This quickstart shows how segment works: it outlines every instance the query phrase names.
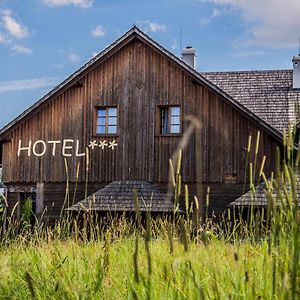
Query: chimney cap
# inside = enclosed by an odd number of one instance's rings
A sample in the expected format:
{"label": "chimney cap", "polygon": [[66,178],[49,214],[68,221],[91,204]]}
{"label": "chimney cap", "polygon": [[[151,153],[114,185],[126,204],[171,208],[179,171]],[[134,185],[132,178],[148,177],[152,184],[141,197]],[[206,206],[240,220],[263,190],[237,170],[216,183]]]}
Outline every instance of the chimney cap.
{"label": "chimney cap", "polygon": [[293,56],[293,57],[292,61],[295,62],[296,61],[300,61],[300,53],[299,55]]}
{"label": "chimney cap", "polygon": [[191,46],[186,46],[182,51],[182,55],[195,55],[196,57],[196,49]]}

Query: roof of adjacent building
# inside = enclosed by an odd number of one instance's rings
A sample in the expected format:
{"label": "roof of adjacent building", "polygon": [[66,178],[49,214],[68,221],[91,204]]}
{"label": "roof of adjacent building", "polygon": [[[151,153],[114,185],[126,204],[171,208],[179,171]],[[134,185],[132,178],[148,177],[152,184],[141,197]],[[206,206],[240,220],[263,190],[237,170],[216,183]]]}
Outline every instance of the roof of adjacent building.
{"label": "roof of adjacent building", "polygon": [[268,70],[264,71],[244,71],[222,72],[211,72],[201,73],[205,78],[209,80],[217,86],[274,128],[282,134],[283,129],[287,127],[289,123],[295,124],[299,122],[297,115],[298,111],[295,105],[300,102],[300,90],[293,89],[293,70]]}
{"label": "roof of adjacent building", "polygon": [[0,137],[5,138],[6,133],[10,130],[17,124],[37,109],[44,103],[52,98],[52,96],[57,95],[62,90],[77,83],[84,72],[104,57],[114,49],[118,48],[121,43],[125,41],[129,41],[133,38],[138,37],[142,40],[146,41],[147,43],[171,59],[183,68],[187,72],[198,82],[202,83],[222,96],[224,100],[228,102],[246,115],[251,119],[256,121],[280,142],[282,141],[282,135],[280,131],[245,105],[243,103],[237,96],[229,94],[221,84],[218,85],[213,81],[212,72],[210,78],[207,72],[204,76],[188,65],[179,58],[163,47],[135,26],[134,25],[131,29],[109,46],[93,58],[73,74],[66,79],[60,84],[43,97],[4,127],[0,131]]}
{"label": "roof of adjacent building", "polygon": [[168,200],[166,196],[156,189],[151,183],[143,181],[114,181],[86,198],[70,207],[68,210],[75,211],[103,211],[122,212],[135,211],[135,206],[133,192],[136,189],[138,196],[139,208],[141,211],[158,212],[163,212],[168,213],[174,211],[174,204]]}
{"label": "roof of adjacent building", "polygon": [[[266,194],[265,189],[266,191],[266,184],[263,182],[261,183],[255,187],[255,192],[251,191],[249,191],[241,196],[231,203],[228,205],[235,207],[248,207],[253,205],[255,207],[267,207],[269,201]],[[300,189],[299,184],[296,184],[296,191],[295,191],[299,206],[300,206]],[[272,192],[272,195],[277,202],[278,203],[275,204],[280,205],[280,201],[277,196],[278,194],[278,190],[274,188]],[[291,192],[291,189],[290,185],[286,185],[286,188],[289,193]],[[285,199],[285,196],[282,197]]]}

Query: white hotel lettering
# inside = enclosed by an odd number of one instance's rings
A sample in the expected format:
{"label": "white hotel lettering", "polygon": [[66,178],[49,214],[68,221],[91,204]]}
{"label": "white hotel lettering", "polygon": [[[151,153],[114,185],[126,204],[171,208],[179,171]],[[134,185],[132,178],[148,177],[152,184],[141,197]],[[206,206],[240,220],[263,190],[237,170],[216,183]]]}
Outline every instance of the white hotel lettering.
{"label": "white hotel lettering", "polygon": [[53,144],[52,152],[52,156],[55,156],[56,154],[56,145],[61,143],[61,141],[48,141],[48,144]]}
{"label": "white hotel lettering", "polygon": [[[47,148],[46,143],[44,141],[40,140],[37,141],[33,144],[32,151],[35,156],[40,157],[45,155]],[[38,144],[41,144],[43,148],[43,149],[39,154],[36,150],[36,148]]]}
{"label": "white hotel lettering", "polygon": [[[32,155],[36,157],[40,157],[44,156],[47,152],[51,152],[52,156],[56,156],[60,154],[65,157],[73,157],[71,156],[82,157],[86,155],[85,151],[80,153],[81,146],[79,140],[67,139],[61,141],[57,140],[52,140],[48,141],[38,140],[34,142],[31,140],[26,144],[22,143],[22,140],[19,140],[18,147],[17,156],[20,157],[24,153],[29,157]],[[87,148],[93,151],[97,149],[99,150],[103,150],[106,148],[110,150],[114,150],[117,146],[116,140],[110,141],[102,140],[98,142],[95,140],[89,143]],[[82,148],[85,149],[85,147]]]}
{"label": "white hotel lettering", "polygon": [[71,139],[65,139],[64,141],[63,139],[62,155],[65,157],[70,157],[73,155],[70,153],[66,153],[66,150],[70,149],[70,150],[74,149],[72,148],[74,147],[69,145],[68,147],[67,143],[72,143],[75,141]]}
{"label": "white hotel lettering", "polygon": [[27,151],[27,155],[30,156],[31,152],[31,146],[32,142],[30,139],[28,146],[29,147],[21,147],[22,143],[22,142],[23,141],[19,140],[18,148],[18,152],[17,156],[20,156],[21,151]]}

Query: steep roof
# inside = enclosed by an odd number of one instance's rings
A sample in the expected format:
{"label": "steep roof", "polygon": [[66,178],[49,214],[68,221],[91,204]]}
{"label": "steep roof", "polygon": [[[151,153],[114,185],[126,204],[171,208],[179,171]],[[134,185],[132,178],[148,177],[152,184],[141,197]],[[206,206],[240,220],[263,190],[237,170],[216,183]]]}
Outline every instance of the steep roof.
{"label": "steep roof", "polygon": [[299,122],[297,119],[297,110],[295,110],[295,105],[300,102],[300,91],[293,89],[293,70],[268,70],[266,71],[251,71],[229,72],[211,72],[201,73],[204,77],[212,82],[228,94],[235,99],[277,130],[282,133],[284,128],[287,128],[288,124],[291,123],[295,124]]}
{"label": "steep roof", "polygon": [[135,211],[135,207],[133,194],[133,190],[136,190],[138,194],[139,205],[140,211],[161,212],[172,212],[174,209],[174,204],[168,200],[165,195],[158,191],[153,185],[148,182],[142,181],[114,181],[86,198],[67,209],[73,211],[117,211],[121,212],[126,211]]}
{"label": "steep roof", "polygon": [[102,60],[114,50],[120,46],[129,42],[136,37],[145,42],[171,59],[179,65],[195,79],[195,81],[205,85],[219,94],[223,96],[224,100],[227,101],[251,119],[257,122],[276,139],[281,143],[282,137],[281,132],[261,118],[232,96],[213,83],[207,78],[199,73],[197,71],[186,64],[179,58],[160,45],[136,27],[134,26],[127,32],[86,64],[39,100],[20,115],[0,130],[0,141],[4,138],[7,132],[46,102],[52,99],[50,98],[64,89],[77,83],[83,75],[86,70],[92,68],[97,62]]}

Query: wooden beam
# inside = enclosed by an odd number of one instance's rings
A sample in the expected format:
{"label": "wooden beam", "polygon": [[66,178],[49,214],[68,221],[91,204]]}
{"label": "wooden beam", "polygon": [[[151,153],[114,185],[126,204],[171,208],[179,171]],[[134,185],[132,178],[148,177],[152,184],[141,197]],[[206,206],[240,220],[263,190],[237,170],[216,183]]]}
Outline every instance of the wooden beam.
{"label": "wooden beam", "polygon": [[37,182],[36,185],[36,213],[37,215],[42,214],[44,207],[44,183],[42,182]]}

